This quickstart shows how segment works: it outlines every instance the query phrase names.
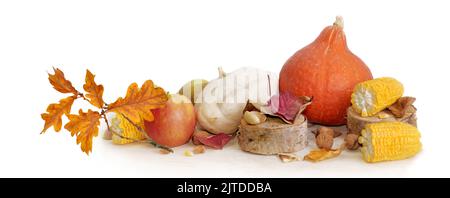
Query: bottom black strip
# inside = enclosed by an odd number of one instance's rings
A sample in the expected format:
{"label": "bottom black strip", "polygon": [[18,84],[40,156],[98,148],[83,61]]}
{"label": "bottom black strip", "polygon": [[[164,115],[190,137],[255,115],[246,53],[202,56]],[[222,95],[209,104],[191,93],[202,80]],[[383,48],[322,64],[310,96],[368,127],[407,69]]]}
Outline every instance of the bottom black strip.
{"label": "bottom black strip", "polygon": [[[189,179],[175,178],[171,179],[165,178],[154,178],[150,179],[0,179],[0,189],[4,193],[12,189],[16,195],[22,193],[32,192],[36,195],[40,193],[47,195],[52,194],[53,190],[85,194],[87,190],[90,194],[124,196],[136,195],[141,193],[145,195],[162,194],[166,196],[171,195],[181,196],[188,195],[199,197],[209,197],[235,195],[253,195],[268,194],[275,195],[303,193],[322,195],[338,195],[345,196],[346,193],[355,193],[359,190],[364,190],[371,195],[384,195],[388,192],[389,195],[398,194],[403,196],[407,193],[414,194],[425,190],[430,191],[426,187],[434,187],[433,192],[446,190],[446,188],[436,188],[441,184],[449,183],[448,179],[284,179],[278,178],[274,179],[254,178],[207,178]],[[26,190],[18,191],[10,186],[18,187]],[[33,188],[40,189],[35,191],[26,191]]]}

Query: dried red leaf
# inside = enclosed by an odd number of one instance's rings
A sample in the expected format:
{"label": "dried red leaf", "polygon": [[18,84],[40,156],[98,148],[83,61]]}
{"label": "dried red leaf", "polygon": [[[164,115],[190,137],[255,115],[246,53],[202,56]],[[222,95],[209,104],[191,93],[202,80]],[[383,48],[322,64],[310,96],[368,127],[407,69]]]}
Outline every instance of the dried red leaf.
{"label": "dried red leaf", "polygon": [[215,149],[222,149],[233,137],[234,136],[222,133],[214,135],[208,133],[203,131],[198,131],[200,132],[194,133],[193,139],[194,145],[196,141],[197,142]]}
{"label": "dried red leaf", "polygon": [[212,135],[212,134],[209,133],[205,131],[201,130],[195,130],[192,136],[192,143],[195,145],[199,145],[203,144],[198,140],[199,137],[203,137],[206,138]]}
{"label": "dried red leaf", "polygon": [[288,123],[292,123],[294,121],[298,114],[301,114],[308,105],[312,103],[312,98],[306,96],[298,97],[297,97],[293,95],[288,92],[284,92],[277,95],[272,96],[268,103],[268,109],[262,113],[266,113],[277,116],[284,120],[284,121]]}

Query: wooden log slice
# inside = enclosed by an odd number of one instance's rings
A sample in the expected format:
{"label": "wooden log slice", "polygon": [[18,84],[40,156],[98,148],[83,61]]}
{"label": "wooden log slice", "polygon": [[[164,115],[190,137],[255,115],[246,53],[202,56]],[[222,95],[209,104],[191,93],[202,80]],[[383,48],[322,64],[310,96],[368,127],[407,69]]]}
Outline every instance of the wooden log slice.
{"label": "wooden log slice", "polygon": [[241,120],[241,124],[239,128],[238,137],[238,142],[242,150],[253,153],[265,155],[269,155],[281,153],[290,153],[299,151],[303,149],[307,146],[307,121],[305,117],[301,115],[293,124],[287,124],[278,118],[272,117],[268,117],[266,121],[257,125],[250,125],[245,122],[245,120]]}
{"label": "wooden log slice", "polygon": [[[416,126],[417,126],[417,119],[415,111],[415,109],[413,106],[414,110],[409,111],[411,112],[400,118],[396,118],[390,111],[386,110],[379,113],[373,116],[369,117],[363,117],[359,114],[351,107],[350,106],[347,110],[347,126],[349,133],[360,135],[361,130],[363,129],[366,124],[373,123],[381,122],[398,121],[411,124],[411,125]],[[382,117],[378,114],[383,113]]]}

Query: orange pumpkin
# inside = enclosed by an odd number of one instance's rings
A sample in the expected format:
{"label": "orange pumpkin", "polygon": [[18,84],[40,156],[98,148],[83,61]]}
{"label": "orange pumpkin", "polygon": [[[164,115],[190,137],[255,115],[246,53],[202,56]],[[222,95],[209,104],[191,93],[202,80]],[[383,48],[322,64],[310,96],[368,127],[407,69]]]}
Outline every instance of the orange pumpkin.
{"label": "orange pumpkin", "polygon": [[336,22],[332,25],[325,28],[315,41],[297,52],[287,60],[280,73],[279,84],[280,92],[286,91],[297,96],[309,96],[313,97],[313,103],[306,109],[305,114],[309,121],[320,124],[331,125],[340,125],[345,124],[346,110],[351,104],[350,100],[353,89],[357,83],[368,80],[373,78],[369,69],[362,60],[352,53],[347,46],[346,39],[343,29],[343,21],[341,17],[336,17]]}

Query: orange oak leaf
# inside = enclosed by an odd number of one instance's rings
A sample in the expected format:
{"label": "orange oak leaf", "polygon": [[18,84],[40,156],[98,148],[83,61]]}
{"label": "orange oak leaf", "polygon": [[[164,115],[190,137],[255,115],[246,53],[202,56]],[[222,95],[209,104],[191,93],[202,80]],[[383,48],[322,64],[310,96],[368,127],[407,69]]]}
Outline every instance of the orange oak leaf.
{"label": "orange oak leaf", "polygon": [[99,119],[101,118],[101,115],[97,112],[89,109],[87,113],[84,113],[81,108],[78,115],[72,114],[68,115],[69,122],[63,127],[71,132],[71,136],[77,135],[77,144],[81,144],[81,150],[89,155],[92,150],[92,141],[94,136],[95,138],[98,134],[98,127],[100,123]]}
{"label": "orange oak leaf", "polygon": [[78,95],[79,92],[73,87],[71,82],[65,78],[64,74],[61,70],[57,68],[53,68],[54,72],[54,74],[53,75],[49,73],[48,74],[49,77],[48,78],[54,89],[62,93],[72,93],[76,95]]}
{"label": "orange oak leaf", "polygon": [[89,102],[93,105],[99,108],[102,108],[104,103],[103,98],[102,99],[104,89],[103,85],[97,85],[94,80],[95,76],[88,70],[86,72],[85,83],[83,86],[84,89],[87,93],[85,95]]}
{"label": "orange oak leaf", "polygon": [[342,149],[331,150],[323,149],[317,149],[319,150],[314,150],[310,151],[310,153],[305,156],[304,155],[304,160],[307,160],[313,162],[317,162],[332,158],[336,157],[340,155],[342,151]]}
{"label": "orange oak leaf", "polygon": [[57,131],[57,132],[61,130],[62,122],[62,118],[61,118],[64,114],[68,115],[70,113],[71,107],[75,99],[76,99],[75,96],[71,96],[60,100],[59,103],[55,103],[51,104],[47,107],[46,113],[41,113],[41,117],[45,122],[44,127],[41,133],[44,133],[49,127],[53,126],[55,131]]}
{"label": "orange oak leaf", "polygon": [[128,88],[125,98],[120,97],[113,103],[108,106],[107,112],[115,112],[121,114],[123,114],[127,117],[133,122],[138,123],[142,121],[142,119],[149,121],[153,121],[154,117],[151,110],[163,107],[168,99],[166,92],[162,88],[158,87],[155,88],[153,82],[147,79],[139,90],[137,83],[132,83]]}

